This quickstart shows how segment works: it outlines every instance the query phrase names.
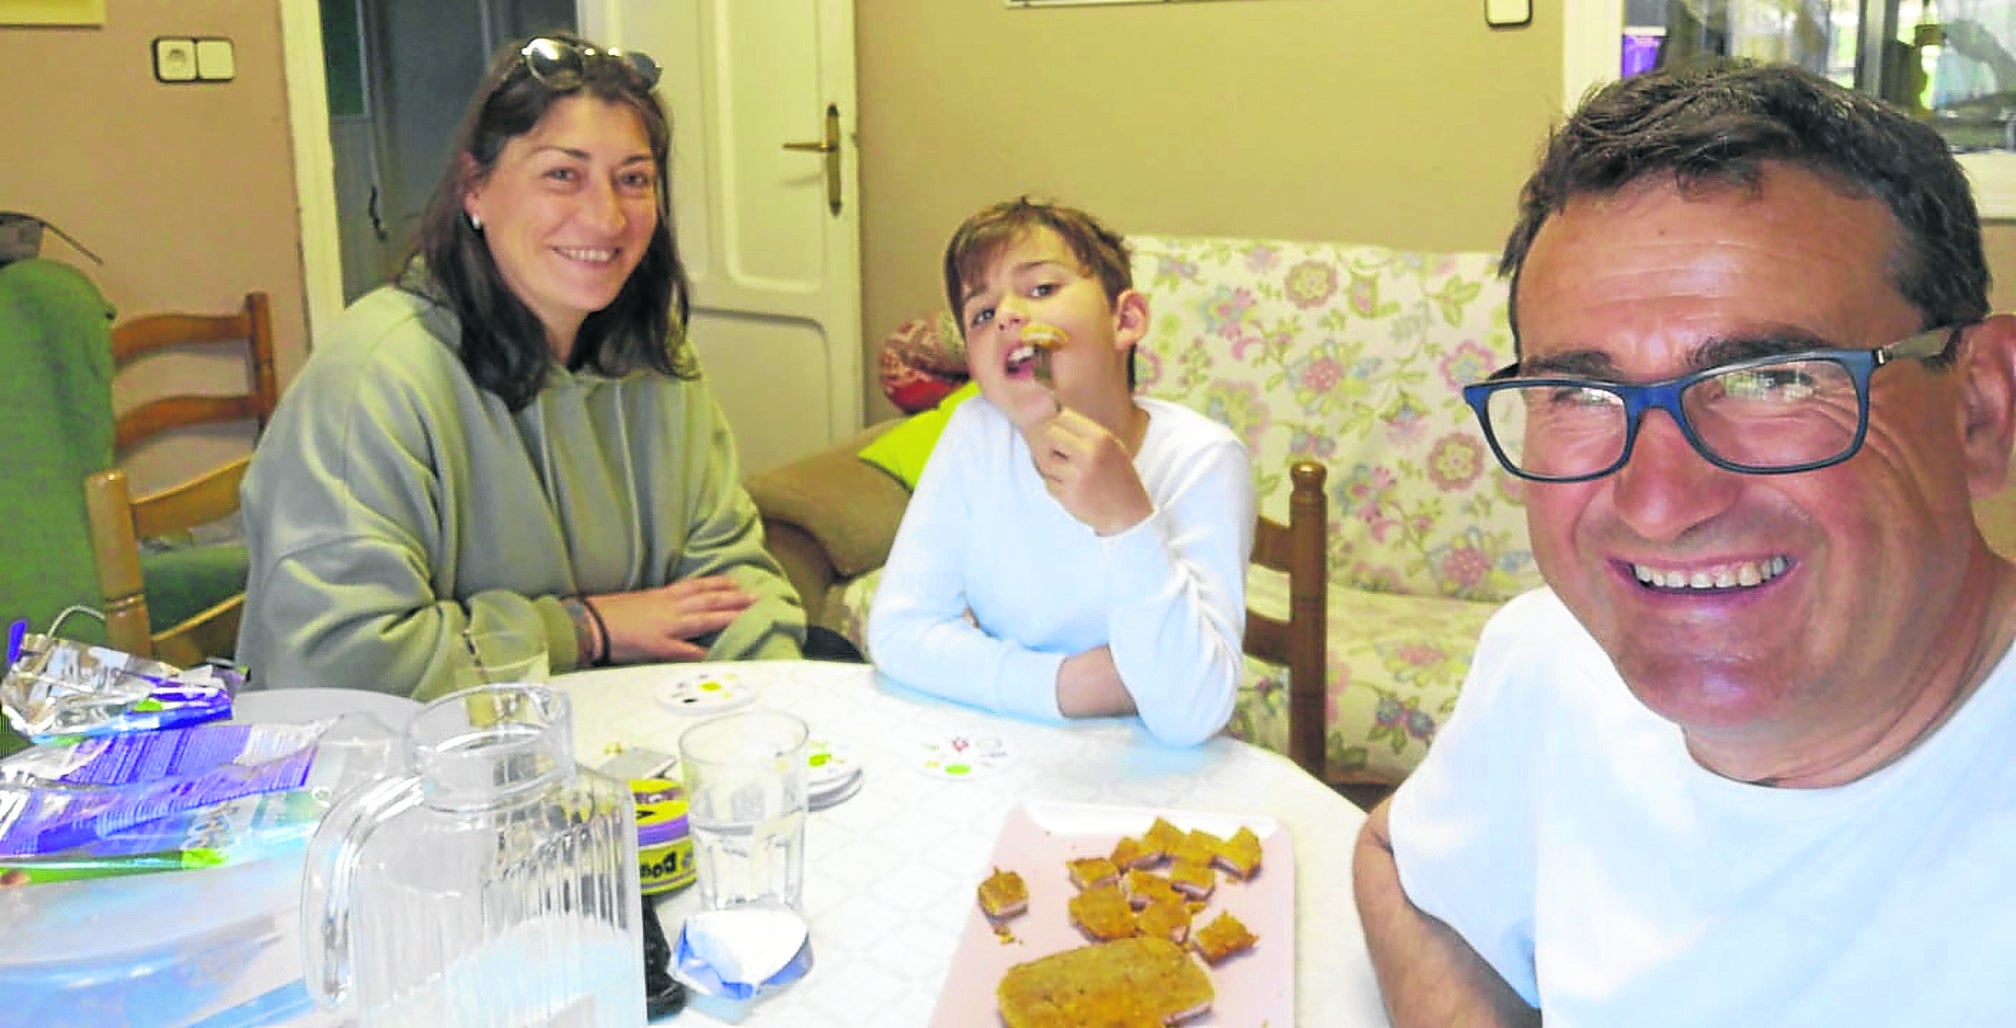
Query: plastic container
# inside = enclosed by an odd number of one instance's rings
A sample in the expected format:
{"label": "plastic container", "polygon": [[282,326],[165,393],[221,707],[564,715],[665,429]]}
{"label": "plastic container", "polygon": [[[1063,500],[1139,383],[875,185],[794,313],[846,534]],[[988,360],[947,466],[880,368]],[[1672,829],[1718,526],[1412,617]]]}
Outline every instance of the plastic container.
{"label": "plastic container", "polygon": [[184,1025],[221,1012],[300,977],[296,932],[301,853],[240,866],[112,879],[49,883],[0,891],[0,996],[7,996],[5,1017],[13,1023],[40,1025]]}
{"label": "plastic container", "polygon": [[639,868],[642,893],[648,897],[672,891],[694,883],[696,872],[683,789],[679,783],[662,778],[630,779],[629,786],[635,803],[639,837]]}
{"label": "plastic container", "polygon": [[[301,983],[299,904],[305,844],[284,853],[235,866],[0,888],[0,1022],[38,1026],[199,1025],[203,1028],[249,1028],[256,1025],[337,1023],[314,1009]],[[238,708],[240,721],[302,721],[368,709],[372,718],[347,718],[338,737],[361,740],[381,736],[382,752],[390,753],[395,732],[420,704],[394,697],[334,690],[302,690],[306,706],[280,696]],[[337,790],[388,770],[353,758]]]}

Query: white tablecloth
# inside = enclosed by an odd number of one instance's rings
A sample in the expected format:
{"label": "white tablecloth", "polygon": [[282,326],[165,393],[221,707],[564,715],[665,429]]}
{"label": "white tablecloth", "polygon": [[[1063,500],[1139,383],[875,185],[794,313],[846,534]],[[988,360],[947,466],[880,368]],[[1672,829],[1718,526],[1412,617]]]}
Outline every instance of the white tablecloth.
{"label": "white tablecloth", "polygon": [[[1004,818],[1019,802],[1047,800],[1267,814],[1286,826],[1293,838],[1296,872],[1296,997],[1298,1025],[1329,1028],[1385,1024],[1349,884],[1351,852],[1363,813],[1282,756],[1223,736],[1189,750],[1154,744],[1134,719],[1107,719],[1056,726],[1011,719],[943,702],[891,683],[866,666],[815,662],[733,664],[736,675],[760,681],[760,704],[797,713],[816,736],[849,746],[865,770],[860,793],[807,819],[804,912],[811,923],[815,963],[810,975],[747,1010],[748,1025],[926,1025]],[[551,683],[572,696],[578,761],[596,767],[619,744],[675,753],[678,732],[696,720],[657,701],[669,679],[692,665],[593,670],[556,677]],[[1006,741],[1014,759],[995,773],[959,782],[929,776],[917,767],[923,743],[957,732],[994,735]],[[670,935],[698,902],[690,887],[663,899],[658,909]],[[744,1012],[708,1006],[681,1014],[677,1023],[709,1024]]]}

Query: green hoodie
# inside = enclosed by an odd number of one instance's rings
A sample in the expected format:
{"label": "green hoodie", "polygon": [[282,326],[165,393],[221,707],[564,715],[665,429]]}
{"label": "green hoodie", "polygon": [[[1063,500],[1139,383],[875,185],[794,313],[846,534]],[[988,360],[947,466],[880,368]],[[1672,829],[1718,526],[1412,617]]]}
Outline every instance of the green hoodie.
{"label": "green hoodie", "polygon": [[412,293],[386,286],[358,300],[318,344],[260,440],[241,494],[252,566],[237,655],[259,685],[363,688],[427,698],[444,693],[466,629],[511,628],[544,636],[554,673],[580,664],[575,633],[558,597],[643,589],[702,575],[729,574],[759,600],[711,641],[709,660],[798,658],[805,622],[796,594],[764,546],[759,514],[740,485],[733,436],[705,383],[642,370],[617,378],[554,366],[533,404],[513,415],[498,397],[476,386],[456,355],[459,325],[450,311]]}

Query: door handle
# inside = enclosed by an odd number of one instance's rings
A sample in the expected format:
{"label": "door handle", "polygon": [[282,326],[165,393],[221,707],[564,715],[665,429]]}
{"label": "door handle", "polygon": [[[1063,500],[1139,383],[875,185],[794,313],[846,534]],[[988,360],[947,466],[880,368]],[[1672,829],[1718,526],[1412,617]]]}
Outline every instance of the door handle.
{"label": "door handle", "polygon": [[823,155],[828,207],[831,214],[838,216],[842,210],[841,187],[840,118],[837,105],[828,103],[824,114],[822,139],[815,141],[787,142],[782,145],[786,151],[815,153]]}
{"label": "door handle", "polygon": [[386,242],[388,237],[379,209],[380,190],[378,184],[374,182],[371,186],[367,203],[367,212],[376,240],[381,243]]}

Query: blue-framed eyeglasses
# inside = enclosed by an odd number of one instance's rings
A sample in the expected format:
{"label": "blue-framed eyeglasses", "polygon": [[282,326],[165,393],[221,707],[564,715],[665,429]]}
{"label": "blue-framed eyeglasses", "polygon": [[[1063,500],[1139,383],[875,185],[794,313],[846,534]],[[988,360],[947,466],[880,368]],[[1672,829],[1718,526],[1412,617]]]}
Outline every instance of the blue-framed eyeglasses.
{"label": "blue-framed eyeglasses", "polygon": [[519,51],[526,68],[536,80],[550,88],[565,91],[580,87],[586,62],[593,58],[604,58],[618,61],[640,76],[646,89],[656,86],[662,71],[655,60],[642,52],[614,48],[598,49],[548,37],[541,37],[532,40]]}
{"label": "blue-framed eyeglasses", "polygon": [[1965,326],[1946,326],[1922,332],[1876,350],[1809,350],[1742,360],[1652,383],[1632,384],[1568,377],[1521,378],[1516,363],[1463,390],[1464,398],[1479,419],[1488,443],[1502,465],[1517,477],[1544,482],[1574,482],[1601,478],[1628,462],[1646,412],[1657,409],[1670,415],[1694,450],[1716,467],[1749,474],[1782,474],[1814,470],[1845,461],[1859,450],[1867,431],[1869,381],[1874,370],[1904,357],[1922,360],[1944,357],[1954,349]]}

